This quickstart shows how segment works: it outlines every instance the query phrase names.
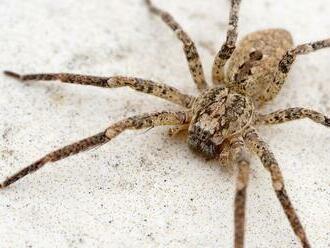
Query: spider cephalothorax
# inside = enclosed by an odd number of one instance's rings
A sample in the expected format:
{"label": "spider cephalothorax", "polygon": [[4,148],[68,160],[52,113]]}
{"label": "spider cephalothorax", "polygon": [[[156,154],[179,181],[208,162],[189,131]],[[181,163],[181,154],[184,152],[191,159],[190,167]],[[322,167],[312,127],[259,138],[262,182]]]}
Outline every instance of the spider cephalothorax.
{"label": "spider cephalothorax", "polygon": [[25,176],[39,169],[48,163],[54,162],[75,154],[106,143],[127,129],[139,129],[165,125],[175,125],[170,131],[172,135],[182,130],[188,130],[187,142],[192,149],[197,151],[209,158],[217,159],[225,164],[229,160],[238,167],[237,185],[234,204],[235,208],[234,218],[235,226],[235,248],[244,247],[244,241],[246,193],[249,175],[249,160],[248,151],[256,154],[270,174],[274,190],[295,234],[300,240],[303,247],[310,247],[309,241],[302,225],[287,194],[280,168],[273,154],[267,145],[257,133],[256,128],[261,125],[277,124],[298,119],[308,118],[317,123],[330,127],[330,119],[316,111],[303,108],[291,108],[266,114],[262,114],[258,112],[263,104],[270,101],[278,94],[284,83],[288,73],[297,56],[330,46],[330,39],[304,44],[294,47],[290,33],[281,29],[270,29],[248,34],[236,47],[238,15],[241,0],[231,0],[231,8],[226,42],[222,46],[215,59],[212,72],[214,87],[210,87],[206,82],[201,62],[196,48],[189,36],[170,14],[154,6],[150,0],[144,0],[152,13],[160,16],[167,25],[176,33],[177,37],[182,43],[192,77],[201,94],[196,97],[185,94],[174,88],[164,84],[138,78],[121,76],[111,77],[101,77],[62,73],[48,73],[21,75],[7,70],[6,75],[25,81],[30,80],[57,80],[66,83],[90,85],[107,88],[130,87],[135,90],[156,96],[180,105],[185,109],[181,111],[162,111],[155,113],[139,115],[124,119],[115,123],[96,135],[84,139],[51,152],[7,179],[0,184],[0,188],[5,188]]}
{"label": "spider cephalothorax", "polygon": [[224,141],[229,139],[242,132],[251,123],[254,111],[253,104],[250,99],[240,94],[235,93],[224,87],[217,87],[212,89],[204,91],[196,100],[192,107],[193,114],[188,133],[188,144],[192,149],[200,152],[208,158],[214,158],[219,157],[223,149]]}

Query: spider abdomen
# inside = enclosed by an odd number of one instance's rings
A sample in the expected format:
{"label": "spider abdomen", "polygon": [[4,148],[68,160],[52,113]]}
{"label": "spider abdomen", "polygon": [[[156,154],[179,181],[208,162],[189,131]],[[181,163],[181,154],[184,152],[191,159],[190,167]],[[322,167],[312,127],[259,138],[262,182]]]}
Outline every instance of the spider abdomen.
{"label": "spider abdomen", "polygon": [[221,152],[224,141],[240,133],[251,123],[253,116],[254,108],[253,104],[249,98],[234,92],[230,92],[228,88],[217,87],[204,92],[197,98],[193,106],[193,117],[189,128],[188,137],[188,144],[192,149],[201,153],[208,158],[216,158]]}
{"label": "spider abdomen", "polygon": [[233,90],[247,96],[251,97],[258,107],[266,102],[271,100],[276,96],[285,80],[286,74],[281,73],[278,69],[279,63],[285,54],[293,45],[291,34],[287,31],[283,29],[269,29],[250,33],[241,40],[233,53],[228,65],[226,76],[226,85]]}

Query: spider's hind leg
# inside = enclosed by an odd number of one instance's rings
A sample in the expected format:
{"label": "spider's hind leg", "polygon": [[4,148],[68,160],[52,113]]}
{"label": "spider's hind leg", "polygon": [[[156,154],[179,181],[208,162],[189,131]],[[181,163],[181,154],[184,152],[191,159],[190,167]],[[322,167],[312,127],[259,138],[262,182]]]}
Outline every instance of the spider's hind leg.
{"label": "spider's hind leg", "polygon": [[289,50],[286,53],[281,60],[278,68],[281,73],[286,74],[290,71],[291,67],[295,60],[298,55],[302,55],[306,54],[325,48],[330,48],[330,38],[328,39],[322,40],[314,42],[307,43],[300,45],[296,46],[296,47]]}
{"label": "spider's hind leg", "polygon": [[21,170],[5,180],[4,182],[0,183],[0,189],[8,186],[27,175],[36,171],[43,167],[45,164],[54,162],[90,149],[105,144],[127,129],[139,129],[157,126],[168,125],[184,125],[190,122],[191,117],[189,112],[172,112],[165,111],[149,114],[145,114],[139,115],[125,119],[114,124],[107,128],[106,130],[95,135],[66,146],[49,153],[40,159]]}
{"label": "spider's hind leg", "polygon": [[201,61],[196,47],[194,43],[189,36],[183,29],[169,13],[161,9],[154,6],[151,0],[145,0],[146,5],[148,6],[151,12],[155,14],[160,16],[165,23],[176,33],[177,37],[183,44],[183,48],[187,59],[190,72],[194,81],[196,85],[199,90],[203,90],[207,88],[207,85]]}
{"label": "spider's hind leg", "polygon": [[222,46],[221,49],[216,56],[213,64],[212,73],[213,83],[217,85],[222,83],[224,82],[225,74],[224,68],[226,63],[231,56],[234,51],[236,47],[236,45],[238,34],[237,30],[239,17],[239,10],[241,2],[241,0],[231,0],[231,6],[229,20],[229,25],[227,33],[227,37],[225,42]]}

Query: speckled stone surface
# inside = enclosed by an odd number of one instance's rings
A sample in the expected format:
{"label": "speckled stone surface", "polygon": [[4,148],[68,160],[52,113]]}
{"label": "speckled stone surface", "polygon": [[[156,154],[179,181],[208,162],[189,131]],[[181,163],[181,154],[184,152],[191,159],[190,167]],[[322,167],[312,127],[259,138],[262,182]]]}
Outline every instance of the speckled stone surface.
{"label": "speckled stone surface", "polygon": [[[48,166],[0,192],[0,247],[233,247],[233,200],[235,185],[235,169],[220,167],[217,162],[207,161],[188,150],[184,138],[169,138],[166,127],[147,131],[127,132],[104,146]],[[162,81],[191,94],[198,94],[189,73],[181,46],[171,31],[156,17],[150,15],[141,0],[105,0],[89,1],[57,0],[1,0],[0,9],[1,36],[0,41],[0,70],[9,69],[21,72],[71,72],[98,75],[132,75]],[[52,83],[21,83],[0,75],[0,181],[53,149],[98,132],[117,120],[137,113],[180,108],[170,103],[123,88],[112,90]],[[264,128],[259,131],[269,143],[279,161],[285,177],[288,191],[306,230],[313,247],[330,247],[330,169],[329,165],[330,143],[330,130],[306,120],[289,123],[275,127]],[[285,1],[267,0],[244,0],[241,9],[240,36],[262,28],[281,27],[291,31],[296,44],[330,37],[330,2],[323,0],[289,0]],[[246,247],[300,247],[272,190],[269,176],[255,157],[252,161],[251,183],[248,192]],[[159,1],[154,2],[171,12],[194,39],[198,47],[209,83],[213,57],[224,39],[229,9],[229,0],[189,1]],[[265,111],[292,106],[310,107],[330,115],[330,50],[324,50],[298,59],[281,94]]]}

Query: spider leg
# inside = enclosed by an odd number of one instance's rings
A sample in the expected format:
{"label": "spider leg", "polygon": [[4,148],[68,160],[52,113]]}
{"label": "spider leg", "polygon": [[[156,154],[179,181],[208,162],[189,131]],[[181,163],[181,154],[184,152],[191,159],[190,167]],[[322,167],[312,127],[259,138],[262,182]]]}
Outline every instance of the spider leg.
{"label": "spider leg", "polygon": [[198,89],[202,91],[207,88],[207,84],[205,78],[201,61],[196,47],[194,43],[189,36],[183,29],[168,12],[164,11],[161,9],[154,6],[151,0],[145,0],[145,2],[151,12],[161,17],[164,22],[176,33],[178,39],[183,43],[183,47],[188,64],[190,72],[195,83]]}
{"label": "spider leg", "polygon": [[229,143],[230,142],[226,142],[223,146],[220,154],[218,160],[221,166],[226,166],[224,167],[232,166],[233,161],[232,156],[232,152],[231,147]]}
{"label": "spider leg", "polygon": [[184,131],[188,130],[189,126],[189,124],[184,124],[186,125],[180,125],[172,127],[168,130],[168,135],[171,137],[175,136]]}
{"label": "spider leg", "polygon": [[49,81],[58,80],[64,83],[78,84],[85,85],[90,85],[99,87],[108,88],[129,87],[137,91],[153,95],[174,103],[185,107],[190,108],[194,100],[194,97],[186,94],[181,93],[180,91],[175,88],[161,83],[157,83],[150,80],[148,80],[132,77],[115,76],[113,77],[101,77],[85,75],[66,73],[52,73],[30,74],[21,75],[17,73],[9,71],[4,71],[5,75],[15,78],[22,81],[28,81],[32,80],[43,81]]}
{"label": "spider leg", "polygon": [[239,17],[239,10],[241,2],[241,0],[231,0],[231,6],[229,18],[229,26],[227,32],[227,37],[225,42],[222,46],[220,50],[217,54],[214,61],[213,65],[212,72],[213,83],[217,85],[220,84],[224,82],[225,74],[224,67],[226,63],[231,56],[236,47],[236,45],[238,34],[237,30]]}
{"label": "spider leg", "polygon": [[317,123],[321,124],[325,126],[330,127],[330,118],[329,118],[318,112],[313,110],[302,108],[290,108],[288,109],[276,111],[272,113],[266,114],[259,114],[257,117],[256,123],[257,125],[261,125],[280,124],[285,122],[307,118]]}
{"label": "spider leg", "polygon": [[274,190],[290,223],[293,230],[297,236],[300,240],[304,248],[311,248],[304,229],[297,215],[286,191],[282,174],[279,166],[273,154],[268,147],[268,146],[259,136],[254,129],[250,128],[244,135],[244,140],[247,145],[251,151],[257,154],[264,166],[270,173]]}
{"label": "spider leg", "polygon": [[239,138],[231,141],[231,145],[233,161],[238,165],[238,173],[237,178],[236,191],[234,203],[235,208],[234,212],[235,226],[235,248],[244,248],[245,220],[246,197],[246,193],[249,179],[249,169],[250,165],[248,153],[246,150],[243,139]]}
{"label": "spider leg", "polygon": [[297,56],[298,55],[302,55],[310,53],[319,50],[319,49],[328,48],[330,47],[330,39],[324,39],[326,40],[322,40],[314,42],[307,43],[300,45],[296,46],[296,47],[289,50],[286,53],[281,60],[279,64],[279,70],[281,73],[286,74],[290,71],[291,67],[295,60]]}
{"label": "spider leg", "polygon": [[8,186],[27,175],[36,171],[44,166],[45,164],[54,162],[79,153],[104,144],[108,142],[127,129],[139,129],[157,126],[170,125],[183,125],[189,123],[191,118],[190,112],[172,112],[165,111],[149,114],[144,114],[131,117],[120,121],[110,126],[106,130],[95,135],[63,147],[49,153],[40,159],[14,174],[1,183],[0,184],[0,189]]}

